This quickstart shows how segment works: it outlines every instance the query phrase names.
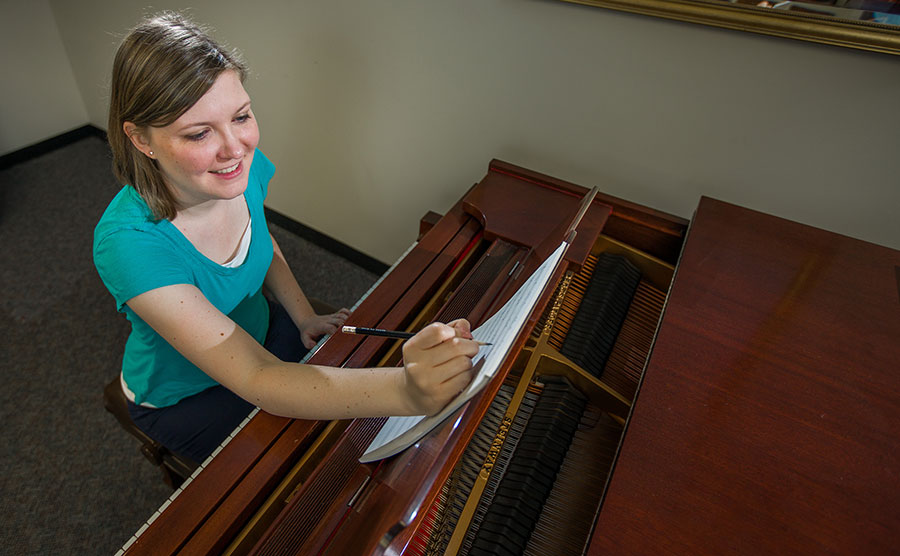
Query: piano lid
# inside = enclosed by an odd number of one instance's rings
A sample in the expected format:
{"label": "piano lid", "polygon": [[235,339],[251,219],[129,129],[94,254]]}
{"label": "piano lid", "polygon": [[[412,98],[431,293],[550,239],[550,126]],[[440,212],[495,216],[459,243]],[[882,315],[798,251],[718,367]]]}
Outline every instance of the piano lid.
{"label": "piano lid", "polygon": [[779,553],[895,554],[900,543],[900,435],[900,288],[896,276],[900,252],[703,197],[693,220],[651,358],[645,373],[593,537],[588,554],[630,553],[733,554]]}

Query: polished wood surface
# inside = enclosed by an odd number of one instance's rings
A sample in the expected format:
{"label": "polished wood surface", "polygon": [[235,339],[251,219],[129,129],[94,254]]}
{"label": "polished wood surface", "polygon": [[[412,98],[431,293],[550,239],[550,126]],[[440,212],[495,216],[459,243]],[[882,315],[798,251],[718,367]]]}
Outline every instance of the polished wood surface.
{"label": "polished wood surface", "polygon": [[[703,197],[685,239],[687,221],[601,193],[553,280],[582,266],[591,249],[636,250],[663,266],[679,263],[650,357],[625,426],[625,432],[591,535],[584,540],[587,554],[891,554],[900,546],[900,439],[900,252]],[[501,383],[499,379],[416,446],[382,462],[360,465],[356,459],[381,422],[369,419],[330,423],[284,419],[258,412],[127,547],[129,554],[220,554],[244,534],[239,554],[255,548],[266,554],[372,554],[389,530],[388,553],[404,553]],[[357,308],[348,323],[394,329],[416,329],[424,320],[468,316],[477,324],[501,304],[559,242],[586,188],[495,160],[483,180],[471,187],[446,215],[422,220],[420,241]],[[337,335],[324,344],[311,361],[356,368],[396,360],[396,343],[383,338]],[[614,395],[595,379],[582,374],[574,381],[623,418],[631,400],[601,401]],[[298,485],[259,527],[248,526],[292,474],[299,474]],[[499,374],[508,374],[550,295],[548,289]],[[497,266],[488,281],[475,280],[483,261]],[[288,526],[292,511],[311,520],[295,530]],[[541,357],[547,373],[563,364],[556,356]],[[664,293],[670,279],[646,275]],[[281,535],[285,538],[281,549],[264,547]]]}
{"label": "polished wood surface", "polygon": [[[511,353],[489,386],[410,449],[393,458],[370,464],[357,463],[371,437],[368,420],[356,420],[307,482],[299,488],[281,518],[253,551],[260,554],[369,554],[377,552],[387,532],[404,524],[389,546],[403,547],[421,522],[467,444],[553,292],[552,286],[545,291],[511,349]],[[465,278],[453,294],[469,300],[450,314],[440,309],[436,316],[442,322],[465,316],[476,327],[509,298],[553,249],[559,245],[579,207],[584,191],[564,191],[504,176],[488,176],[462,199],[462,208],[478,222],[484,240],[490,244],[484,258],[503,260],[487,281],[473,287]],[[578,264],[582,263],[613,209],[599,202],[582,219],[576,240],[565,257]],[[403,296],[410,309],[403,312],[411,314],[414,304],[411,296]],[[364,364],[362,359],[351,358],[349,367]],[[563,263],[552,283],[557,282],[567,263]],[[404,323],[379,326],[403,329]],[[446,306],[454,306],[452,297],[446,301]],[[353,315],[347,324],[356,322]]]}
{"label": "polished wood surface", "polygon": [[[176,554],[189,543],[197,547],[196,553],[218,553],[243,526],[258,504],[282,478],[289,468],[300,459],[326,423],[286,419],[259,412],[204,468],[193,480],[189,481],[127,548],[128,554]],[[479,232],[478,225],[458,207],[454,207],[421,241],[418,248],[406,256],[379,286],[380,295],[368,297],[356,311],[356,318],[362,322],[366,319],[386,327],[394,327],[409,309],[404,303],[426,296],[431,281],[436,281],[453,264],[458,246]],[[355,355],[363,360],[368,353],[376,352],[379,342],[373,338],[350,335],[336,335],[322,346],[311,361],[338,366],[343,365]],[[254,503],[241,506],[248,493],[257,493]]]}
{"label": "polished wood surface", "polygon": [[[303,545],[342,554],[369,552],[391,526],[418,506],[427,508],[465,445],[465,435],[470,434],[500,383],[496,380],[459,412],[459,427],[441,426],[415,447],[383,463],[351,466],[335,481],[333,459],[340,450],[364,451],[365,446],[355,445],[352,435],[378,424],[368,420],[330,423],[284,419],[259,412],[235,436],[125,547],[128,554],[221,553],[246,526],[280,482],[311,457],[310,471],[302,471],[302,486],[290,498],[292,503],[319,495],[313,485],[328,484],[328,495],[320,502],[331,508],[315,517],[314,529]],[[492,161],[487,174],[440,220],[429,218],[422,224],[420,240],[356,309],[347,324],[403,329],[418,325],[413,319],[440,291],[443,283],[459,269],[461,262],[476,243],[484,253],[505,252],[509,274],[500,274],[459,316],[473,315],[477,324],[504,301],[559,242],[588,189],[500,161]],[[626,240],[672,264],[677,259],[687,221],[601,193],[579,227],[577,237],[557,275],[581,265],[601,231],[613,239]],[[355,368],[376,364],[390,354],[390,339],[337,334],[322,346],[310,362]],[[541,309],[536,310],[513,349],[520,350]],[[401,547],[412,531],[399,531],[396,541]],[[448,318],[453,311],[440,309],[435,316]],[[294,542],[293,553],[302,553],[305,548]],[[453,305],[459,296],[456,290],[446,304]],[[512,356],[500,374],[506,373],[516,356]],[[355,508],[350,513],[345,505],[352,500]],[[546,304],[551,287],[538,305]]]}
{"label": "polished wood surface", "polygon": [[588,554],[896,554],[900,547],[900,267],[900,252],[709,199],[703,198],[693,220],[657,339],[633,409],[589,548]]}

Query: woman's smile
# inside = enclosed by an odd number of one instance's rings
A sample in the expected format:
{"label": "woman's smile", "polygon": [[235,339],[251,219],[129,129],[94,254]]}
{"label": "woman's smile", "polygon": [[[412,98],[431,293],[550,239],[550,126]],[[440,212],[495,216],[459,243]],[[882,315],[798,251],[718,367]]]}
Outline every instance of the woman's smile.
{"label": "woman's smile", "polygon": [[211,173],[218,175],[224,178],[231,178],[239,175],[242,168],[242,161],[237,161],[234,165],[224,169],[220,170],[212,170]]}
{"label": "woman's smile", "polygon": [[238,72],[228,70],[221,73],[208,91],[189,109],[170,125],[150,129],[148,150],[152,149],[159,168],[167,184],[171,189],[180,211],[210,201],[232,199],[243,194],[247,184],[248,173],[259,139],[259,131],[250,106],[250,99],[242,84]]}

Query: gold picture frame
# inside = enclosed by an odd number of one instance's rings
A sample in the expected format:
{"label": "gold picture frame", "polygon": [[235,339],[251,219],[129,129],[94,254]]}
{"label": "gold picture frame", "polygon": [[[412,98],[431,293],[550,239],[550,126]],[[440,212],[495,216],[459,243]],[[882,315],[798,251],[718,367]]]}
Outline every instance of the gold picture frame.
{"label": "gold picture frame", "polygon": [[738,30],[896,55],[900,55],[900,26],[862,21],[812,13],[801,13],[721,0],[562,0],[567,2],[653,16]]}

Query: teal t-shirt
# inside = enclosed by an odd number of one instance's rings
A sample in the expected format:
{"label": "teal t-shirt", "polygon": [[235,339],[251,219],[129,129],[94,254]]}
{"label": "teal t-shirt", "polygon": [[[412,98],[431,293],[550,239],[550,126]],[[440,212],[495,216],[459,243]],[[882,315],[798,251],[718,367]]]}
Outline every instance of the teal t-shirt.
{"label": "teal t-shirt", "polygon": [[124,352],[122,372],[126,384],[135,395],[135,402],[163,408],[217,384],[213,379],[185,358],[128,307],[125,302],[140,294],[161,287],[177,284],[195,285],[212,304],[262,344],[267,332],[269,315],[268,304],[262,294],[262,286],[273,257],[273,245],[266,224],[263,205],[269,181],[274,174],[275,166],[257,149],[250,169],[247,189],[244,194],[251,218],[251,243],[245,260],[237,267],[229,268],[213,262],[198,251],[169,220],[154,220],[148,206],[133,187],[125,186],[113,199],[95,228],[93,250],[94,262],[102,280],[115,299],[119,311],[124,312],[132,327]]}

